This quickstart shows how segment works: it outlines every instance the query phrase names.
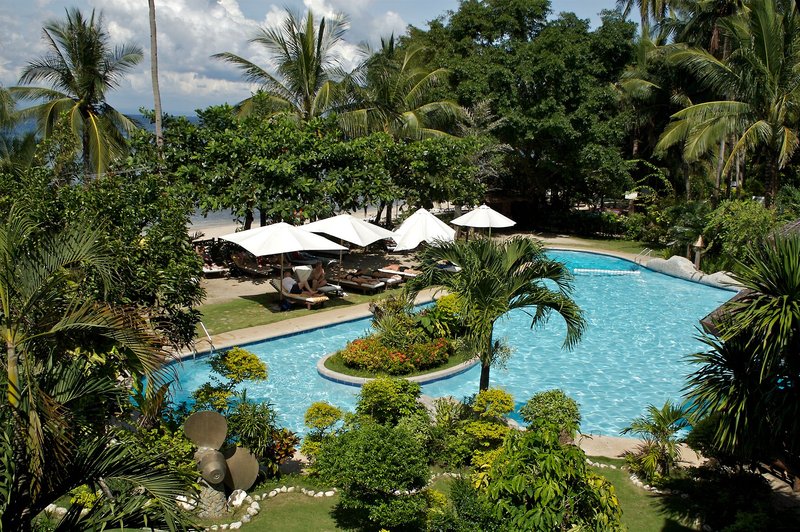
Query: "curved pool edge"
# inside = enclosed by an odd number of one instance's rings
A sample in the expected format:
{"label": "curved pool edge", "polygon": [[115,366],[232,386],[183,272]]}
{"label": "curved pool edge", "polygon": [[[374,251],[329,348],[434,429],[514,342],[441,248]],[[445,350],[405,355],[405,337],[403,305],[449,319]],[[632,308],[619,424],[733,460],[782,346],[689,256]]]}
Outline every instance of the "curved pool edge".
{"label": "curved pool edge", "polygon": [[705,279],[712,274],[706,274],[702,272],[699,277],[677,275],[671,272],[655,269],[648,266],[649,261],[659,257],[649,257],[647,262],[639,262],[628,257],[629,253],[603,250],[588,250],[580,248],[559,245],[551,246],[545,245],[545,250],[585,253],[611,257],[626,261],[655,273],[690,282],[736,293],[744,288],[728,284],[715,282]]}
{"label": "curved pool edge", "polygon": [[[421,385],[435,382],[459,375],[469,370],[480,362],[477,357],[449,368],[411,377],[407,377],[407,380],[421,384]],[[331,353],[319,359],[316,366],[317,371],[320,376],[335,383],[358,387],[375,379],[366,377],[357,377],[344,374],[331,370],[325,367],[325,362],[335,353]]]}

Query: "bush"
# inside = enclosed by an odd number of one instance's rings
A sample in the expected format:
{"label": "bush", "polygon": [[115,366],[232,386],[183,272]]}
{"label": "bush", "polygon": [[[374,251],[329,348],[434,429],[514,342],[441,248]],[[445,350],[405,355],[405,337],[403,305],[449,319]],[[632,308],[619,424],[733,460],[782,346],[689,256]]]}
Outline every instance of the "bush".
{"label": "bush", "polygon": [[249,402],[244,396],[227,417],[229,440],[249,449],[256,457],[261,465],[265,467],[270,476],[278,476],[280,464],[292,457],[299,442],[299,438],[292,432],[287,429],[277,427],[275,421],[275,415],[269,404]]}
{"label": "bush", "polygon": [[347,366],[377,373],[384,372],[394,375],[401,375],[442,365],[447,362],[453,351],[452,344],[445,338],[408,345],[404,350],[398,350],[385,345],[381,336],[371,336],[351,341],[343,350],[338,353]]}
{"label": "bush", "polygon": [[223,413],[227,412],[231,406],[231,400],[235,394],[235,387],[246,380],[267,380],[267,365],[253,353],[240,347],[234,347],[211,357],[208,361],[212,371],[211,381],[204,383],[191,394],[195,402],[193,407],[195,411],[210,409]]}
{"label": "bush", "polygon": [[545,423],[549,423],[558,427],[562,434],[571,438],[575,437],[579,429],[581,418],[579,407],[576,401],[566,395],[562,390],[556,389],[537,393],[520,409],[520,415],[530,428]]}
{"label": "bush", "polygon": [[726,200],[721,203],[718,208],[711,213],[709,220],[704,230],[704,234],[708,239],[707,254],[719,257],[721,266],[732,267],[736,259],[745,256],[745,250],[749,244],[761,242],[775,226],[774,212],[755,201]]}
{"label": "bush", "polygon": [[498,420],[505,424],[504,418],[514,409],[514,401],[512,395],[502,389],[489,389],[479,392],[472,402],[471,409],[481,418],[486,418],[494,420]]}
{"label": "bush", "polygon": [[357,414],[362,417],[368,417],[380,424],[388,424],[395,425],[401,418],[414,415],[425,409],[418,401],[421,391],[420,384],[403,379],[380,377],[363,384],[356,409]]}
{"label": "bush", "polygon": [[366,422],[324,442],[317,458],[317,469],[323,479],[340,489],[341,498],[338,506],[354,515],[362,528],[395,528],[420,529],[424,525],[427,503],[425,496],[420,491],[426,486],[430,473],[424,451],[408,429]]}
{"label": "bush", "polygon": [[509,435],[500,454],[492,465],[486,494],[493,507],[494,517],[503,522],[506,529],[521,530],[568,530],[574,527],[596,530],[621,530],[621,510],[613,487],[606,479],[587,471],[585,454],[577,446],[560,444],[558,430],[553,426],[544,425],[533,431],[514,432]]}
{"label": "bush", "polygon": [[432,307],[427,308],[416,314],[416,321],[422,328],[429,337],[434,339],[442,337],[447,338],[454,338],[460,336],[463,332],[463,327],[460,314],[461,306],[457,296],[453,294],[448,294],[438,299]]}

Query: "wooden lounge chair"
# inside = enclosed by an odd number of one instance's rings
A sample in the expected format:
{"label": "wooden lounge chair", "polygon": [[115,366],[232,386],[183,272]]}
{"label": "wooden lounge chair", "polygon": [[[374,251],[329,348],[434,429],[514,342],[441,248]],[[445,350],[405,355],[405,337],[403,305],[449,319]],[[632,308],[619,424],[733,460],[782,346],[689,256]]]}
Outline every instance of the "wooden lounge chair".
{"label": "wooden lounge chair", "polygon": [[346,273],[332,279],[335,283],[360,290],[366,293],[377,291],[385,287],[386,283],[370,277],[355,275],[351,273]]}
{"label": "wooden lounge chair", "polygon": [[397,274],[392,274],[375,270],[359,270],[355,272],[356,276],[375,278],[377,281],[384,282],[388,288],[398,285],[406,279],[402,276]]}
{"label": "wooden lounge chair", "polygon": [[291,293],[283,290],[280,280],[276,279],[270,279],[270,284],[280,293],[282,293],[283,297],[293,303],[304,303],[310,311],[312,307],[317,305],[321,306],[330,299],[324,295],[315,295],[311,296],[300,294]]}
{"label": "wooden lounge chair", "polygon": [[377,270],[380,272],[388,273],[392,274],[396,274],[406,278],[414,278],[421,274],[422,272],[413,269],[409,267],[396,264],[390,264]]}

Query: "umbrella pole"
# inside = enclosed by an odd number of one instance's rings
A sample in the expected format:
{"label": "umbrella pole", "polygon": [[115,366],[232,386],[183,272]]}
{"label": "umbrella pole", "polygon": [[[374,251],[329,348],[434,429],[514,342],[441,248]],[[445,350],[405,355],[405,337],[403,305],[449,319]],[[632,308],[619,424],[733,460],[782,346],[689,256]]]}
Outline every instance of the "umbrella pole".
{"label": "umbrella pole", "polygon": [[282,281],[284,274],[284,254],[280,254],[280,276],[278,284],[279,302],[282,302],[283,298],[282,289]]}

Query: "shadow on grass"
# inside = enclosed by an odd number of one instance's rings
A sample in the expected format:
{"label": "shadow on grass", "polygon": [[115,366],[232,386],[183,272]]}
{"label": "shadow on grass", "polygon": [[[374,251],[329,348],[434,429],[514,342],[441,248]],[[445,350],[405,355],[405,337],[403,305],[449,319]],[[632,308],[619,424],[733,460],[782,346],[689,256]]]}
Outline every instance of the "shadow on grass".
{"label": "shadow on grass", "polygon": [[800,517],[795,509],[780,508],[775,503],[775,495],[767,481],[760,475],[747,472],[735,472],[705,467],[688,469],[688,477],[669,480],[662,488],[669,489],[672,493],[660,495],[659,500],[661,510],[677,528],[665,525],[664,530],[688,530],[678,522],[691,523],[697,522],[714,530],[728,529],[735,530],[788,532],[800,529]]}
{"label": "shadow on grass", "polygon": [[[289,318],[293,312],[300,310],[308,310],[303,302],[293,302],[292,309],[284,311],[280,309],[280,299],[277,293],[269,293],[239,296],[243,299],[256,303],[260,305],[270,312],[284,314]],[[345,298],[339,297],[330,297],[328,301],[322,306],[313,307],[311,311],[350,306],[361,303],[359,302],[349,301]]]}

